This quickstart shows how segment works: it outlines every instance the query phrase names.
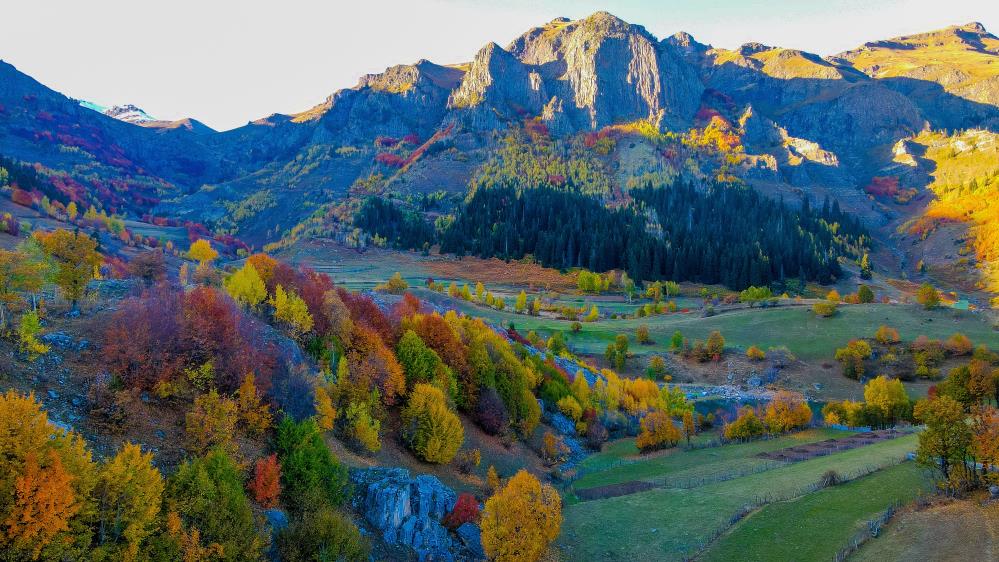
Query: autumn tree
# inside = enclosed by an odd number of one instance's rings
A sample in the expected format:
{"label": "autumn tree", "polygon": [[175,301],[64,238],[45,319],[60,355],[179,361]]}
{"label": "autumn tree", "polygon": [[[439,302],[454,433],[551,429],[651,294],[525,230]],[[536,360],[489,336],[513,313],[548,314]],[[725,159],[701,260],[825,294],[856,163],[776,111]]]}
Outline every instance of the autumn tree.
{"label": "autumn tree", "polygon": [[726,439],[745,441],[763,435],[765,427],[753,408],[747,406],[741,409],[736,419],[725,426],[723,433]]}
{"label": "autumn tree", "polygon": [[219,254],[211,245],[209,241],[205,239],[198,239],[191,243],[188,252],[188,257],[193,260],[199,262],[199,267],[203,267],[209,264],[213,261],[218,258]]}
{"label": "autumn tree", "polygon": [[924,283],[918,290],[916,298],[918,303],[922,305],[927,310],[935,308],[940,305],[940,297],[938,291],[930,283]]}
{"label": "autumn tree", "polygon": [[882,324],[875,333],[875,339],[880,343],[884,345],[898,343],[900,340],[900,336],[898,330]]}
{"label": "autumn tree", "polygon": [[763,421],[769,432],[778,434],[805,427],[811,422],[812,412],[804,398],[800,393],[784,390],[775,393],[765,408]]}
{"label": "autumn tree", "polygon": [[865,340],[851,340],[847,346],[836,350],[835,355],[835,359],[842,364],[844,376],[858,380],[864,375],[865,369],[865,361],[872,356],[872,351],[870,346]]}
{"label": "autumn tree", "polygon": [[724,352],[725,340],[721,333],[716,330],[709,334],[706,344],[706,350],[709,355],[714,361],[718,361]]}
{"label": "autumn tree", "polygon": [[688,448],[690,445],[691,439],[696,433],[696,425],[694,419],[694,415],[692,411],[687,411],[683,413],[682,422],[682,428],[683,436],[686,440]]}
{"label": "autumn tree", "polygon": [[272,508],[276,506],[280,491],[281,468],[275,453],[257,460],[254,465],[253,478],[249,485],[254,500],[261,506],[265,508]]}
{"label": "autumn tree", "polygon": [[756,345],[752,345],[746,350],[746,355],[749,360],[756,362],[763,361],[766,357],[766,353]]}
{"label": "autumn tree", "polygon": [[917,452],[917,459],[920,463],[937,468],[941,471],[945,481],[949,481],[952,465],[965,463],[971,445],[972,435],[970,426],[966,423],[964,410],[958,402],[947,396],[940,396],[935,398],[921,400],[916,403],[913,413],[916,419],[926,425],[926,429],[919,434],[919,446]]}
{"label": "autumn tree", "polygon": [[282,530],[277,537],[276,546],[281,560],[287,562],[308,562],[325,561],[362,562],[370,559],[371,547],[369,541],[347,515],[328,506],[320,506],[302,514],[294,519],[289,526]]}
{"label": "autumn tree", "polygon": [[319,428],[324,431],[331,431],[334,427],[338,412],[327,390],[323,386],[319,386],[315,389],[314,404],[316,412],[316,422]]}
{"label": "autumn tree", "polygon": [[681,437],[681,433],[667,413],[656,410],[645,415],[640,422],[641,430],[635,441],[636,446],[643,452],[676,446]]}
{"label": "autumn tree", "polygon": [[129,272],[132,276],[143,281],[145,285],[150,286],[164,279],[167,271],[163,250],[158,248],[140,254],[131,259],[128,264]]}
{"label": "autumn tree", "polygon": [[85,295],[89,283],[94,277],[95,268],[101,263],[102,257],[97,251],[97,242],[89,236],[78,231],[73,232],[60,229],[48,233],[36,232],[36,236],[47,256],[52,259],[56,267],[54,281],[64,293],[65,297],[71,301],[74,310],[76,310],[79,299]]}
{"label": "autumn tree", "polygon": [[816,316],[824,318],[833,316],[837,310],[838,304],[836,301],[828,300],[822,300],[813,304],[812,309],[813,312]]}
{"label": "autumn tree", "polygon": [[99,510],[98,541],[107,552],[120,552],[125,560],[135,560],[146,540],[156,529],[164,486],[164,481],[158,469],[154,466],[152,453],[143,453],[138,445],[127,442],[116,455],[102,466],[96,491],[98,499]]}
{"label": "autumn tree", "polygon": [[648,326],[643,324],[636,328],[636,341],[640,344],[648,344],[652,343],[650,335]]}
{"label": "autumn tree", "polygon": [[227,292],[236,302],[253,309],[267,298],[267,291],[264,282],[255,268],[250,262],[246,262],[243,267],[230,275],[223,281],[223,285]]}
{"label": "autumn tree", "polygon": [[247,373],[236,393],[237,405],[240,422],[253,434],[259,435],[270,428],[272,419],[270,408],[267,403],[263,402],[260,397],[255,383],[255,377],[253,373]]}
{"label": "autumn tree", "polygon": [[200,395],[194,401],[193,409],[186,414],[186,431],[192,447],[195,451],[204,452],[214,447],[231,452],[234,448],[233,440],[239,411],[238,406],[232,399],[221,395],[213,388],[208,393]]}
{"label": "autumn tree", "polygon": [[490,465],[487,471],[487,488],[490,493],[493,494],[497,493],[500,489],[501,485],[501,482],[497,472],[494,465]]}
{"label": "autumn tree", "polygon": [[426,384],[417,384],[410,394],[409,402],[402,415],[406,440],[419,457],[428,462],[439,463],[446,463],[451,461],[464,441],[464,432],[460,419],[449,409],[443,392],[436,387]]}
{"label": "autumn tree", "polygon": [[655,355],[650,358],[646,371],[646,375],[653,380],[667,379],[669,375],[668,369],[664,357],[657,355]]}
{"label": "autumn tree", "polygon": [[999,483],[999,473],[994,471],[999,465],[999,410],[992,407],[978,409],[974,417],[973,428],[972,451],[973,455],[982,465],[982,473],[990,482]]}
{"label": "autumn tree", "polygon": [[97,481],[96,468],[82,438],[72,431],[65,432],[50,424],[47,416],[33,395],[25,396],[9,390],[0,396],[0,489],[5,491],[0,497],[0,551],[8,553],[12,560],[31,559],[80,559],[91,541],[91,534],[85,520],[94,510],[92,492]]}
{"label": "autumn tree", "polygon": [[540,559],[547,546],[558,536],[562,521],[561,500],[556,490],[547,484],[542,485],[537,478],[522,469],[499,491],[487,500],[481,518],[482,544],[488,558],[501,562],[535,561]]}
{"label": "autumn tree", "polygon": [[304,300],[291,289],[286,290],[279,284],[275,289],[274,295],[268,301],[274,309],[274,319],[287,327],[294,337],[299,337],[313,329],[313,319]]}
{"label": "autumn tree", "polygon": [[258,253],[248,257],[246,263],[251,265],[257,272],[259,276],[264,283],[269,292],[275,288],[272,283],[274,272],[278,265],[278,261],[266,254]]}
{"label": "autumn tree", "polygon": [[868,381],[864,389],[864,397],[868,411],[878,419],[879,425],[892,426],[900,420],[909,417],[910,409],[910,401],[901,381],[897,379],[889,379],[882,375]]}
{"label": "autumn tree", "polygon": [[0,328],[6,328],[9,322],[9,310],[16,307],[23,302],[23,292],[37,292],[41,287],[44,281],[44,266],[38,262],[30,259],[26,253],[21,251],[10,251],[0,249]]}

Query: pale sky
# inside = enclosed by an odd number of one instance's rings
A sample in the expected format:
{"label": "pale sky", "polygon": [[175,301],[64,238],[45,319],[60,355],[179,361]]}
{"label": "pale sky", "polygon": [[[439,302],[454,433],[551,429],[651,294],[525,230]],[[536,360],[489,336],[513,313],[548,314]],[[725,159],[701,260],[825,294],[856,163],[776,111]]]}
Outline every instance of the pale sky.
{"label": "pale sky", "polygon": [[525,30],[560,16],[579,18],[604,9],[661,37],[683,30],[702,42],[730,49],[750,40],[829,55],[870,41],[980,20],[992,33],[999,33],[999,0],[648,0],[596,1],[584,0],[332,0],[4,0],[0,38],[0,58],[66,95],[104,105],[133,103],[159,119],[194,117],[221,131],[273,113],[294,113],[314,106],[335,90],[355,85],[360,75],[425,58],[442,64],[467,61],[490,40],[505,45]]}

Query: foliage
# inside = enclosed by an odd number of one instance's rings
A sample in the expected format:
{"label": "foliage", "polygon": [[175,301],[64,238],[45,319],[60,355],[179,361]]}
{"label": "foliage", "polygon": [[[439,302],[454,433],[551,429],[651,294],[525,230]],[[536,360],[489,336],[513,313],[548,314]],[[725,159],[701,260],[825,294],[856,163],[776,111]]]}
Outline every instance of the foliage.
{"label": "foliage", "polygon": [[650,358],[646,371],[646,375],[653,380],[664,380],[669,381],[670,377],[664,358],[658,355],[655,355]]}
{"label": "foliage", "polygon": [[477,523],[479,518],[480,513],[478,500],[471,494],[466,492],[459,495],[458,499],[453,509],[443,518],[442,523],[447,527],[453,530],[466,523]]}
{"label": "foliage", "polygon": [[356,525],[344,514],[327,506],[321,506],[305,513],[291,522],[289,526],[281,531],[277,538],[277,550],[282,560],[290,562],[341,561],[346,562],[362,562],[369,559],[370,547],[369,541],[360,532]]}
{"label": "foliage", "polygon": [[774,434],[785,433],[797,429],[803,428],[810,424],[812,419],[812,412],[804,398],[800,393],[785,390],[781,390],[774,394],[764,411],[763,422],[769,432]]}
{"label": "foliage", "polygon": [[766,357],[766,353],[761,349],[754,344],[747,349],[746,354],[747,358],[751,360],[756,362],[763,361]]}
{"label": "foliage", "polygon": [[930,283],[924,283],[918,290],[916,298],[918,303],[922,305],[927,310],[935,308],[940,305],[940,297],[938,291]]}
{"label": "foliage", "polygon": [[288,506],[296,510],[303,510],[325,505],[337,507],[342,505],[349,495],[347,471],[330,451],[314,421],[309,419],[297,423],[286,415],[276,427],[275,448],[281,465],[282,489],[282,496]]}
{"label": "foliage", "polygon": [[208,264],[218,258],[219,254],[211,245],[209,241],[200,237],[191,244],[187,253],[190,258],[202,265]]}
{"label": "foliage", "polygon": [[253,434],[260,435],[270,428],[272,420],[269,405],[263,402],[258,394],[253,373],[247,373],[236,394],[237,409],[241,423]]}
{"label": "foliage", "polygon": [[900,340],[900,336],[898,330],[882,324],[875,333],[875,339],[880,343],[884,345],[898,343]]}
{"label": "foliage", "polygon": [[186,431],[192,447],[196,452],[203,452],[216,447],[227,452],[232,452],[235,448],[234,440],[236,424],[238,417],[238,406],[235,401],[219,394],[217,390],[211,389],[208,393],[198,396],[194,401],[193,409],[186,414]]}
{"label": "foliage", "polygon": [[187,526],[198,530],[204,542],[220,544],[222,553],[219,559],[229,561],[258,559],[262,554],[263,542],[257,531],[251,506],[243,487],[242,476],[238,467],[224,451],[216,449],[204,456],[187,462],[181,465],[167,483],[167,498]]}
{"label": "foliage", "polygon": [[410,395],[408,404],[401,414],[404,427],[404,435],[409,445],[423,461],[435,463],[447,463],[451,461],[464,441],[464,430],[458,417],[449,409],[443,391],[433,386],[421,383],[416,385]]}
{"label": "foliage", "polygon": [[[739,289],[751,286],[764,286],[783,277],[781,271],[826,284],[842,273],[834,255],[847,253],[867,241],[858,222],[834,207],[819,213],[806,205],[799,211],[761,196],[752,189],[716,184],[703,191],[681,181],[671,186],[650,185],[629,191],[637,205],[609,208],[593,197],[570,190],[544,186],[529,188],[519,179],[490,184],[487,189],[475,189],[441,239],[441,251],[518,260],[529,254],[545,266],[563,268],[582,267],[589,271],[626,270],[630,278],[640,280],[659,279],[686,280],[720,284]],[[649,232],[643,207],[654,210],[662,237]]]}
{"label": "foliage", "polygon": [[21,317],[18,329],[19,348],[23,352],[27,354],[32,360],[38,356],[47,353],[50,349],[48,345],[43,344],[38,338],[41,328],[41,324],[38,315],[35,311],[29,311],[24,313]]}
{"label": "foliage", "polygon": [[281,285],[277,285],[274,294],[268,301],[274,309],[274,318],[288,328],[294,336],[299,337],[313,329],[314,321],[304,300],[291,289],[286,290]]}
{"label": "foliage", "polygon": [[558,536],[562,521],[561,500],[556,490],[547,484],[543,485],[533,476],[523,469],[509,480],[505,486],[486,501],[481,519],[482,543],[488,557],[499,562],[534,561],[539,559],[547,546]]}
{"label": "foliage", "polygon": [[60,229],[47,233],[38,230],[34,235],[41,245],[45,253],[56,265],[54,281],[74,306],[86,292],[88,283],[94,276],[95,269],[100,263],[102,258],[97,251],[97,242],[85,233],[68,231]]}
{"label": "foliage", "polygon": [[254,465],[253,478],[249,484],[249,488],[254,500],[264,508],[271,508],[276,507],[280,491],[281,468],[275,453],[257,460]]}
{"label": "foliage", "polygon": [[403,294],[409,287],[408,283],[404,280],[399,272],[395,272],[390,279],[383,284],[376,285],[375,290],[393,294]]}
{"label": "foliage", "polygon": [[143,453],[137,445],[126,443],[118,453],[101,467],[96,493],[99,500],[99,541],[105,549],[124,541],[123,554],[126,559],[135,559],[145,540],[156,530],[164,484],[161,474],[153,464],[153,453]]}
{"label": "foliage", "polygon": [[360,448],[369,453],[376,453],[382,448],[379,434],[381,427],[380,422],[372,417],[369,404],[365,402],[351,402],[345,411],[344,420],[346,426],[345,431],[349,439]]}
{"label": "foliage", "polygon": [[816,316],[824,318],[834,316],[838,307],[838,302],[831,300],[825,300],[823,301],[819,301],[813,304],[812,309],[813,312]]}
{"label": "foliage", "polygon": [[681,433],[667,413],[660,411],[651,411],[641,419],[641,430],[636,439],[635,444],[643,452],[664,448],[675,447],[681,437]]}
{"label": "foliage", "polygon": [[417,250],[433,243],[435,235],[434,227],[429,223],[417,212],[410,210],[405,210],[391,201],[378,197],[368,197],[361,205],[358,211],[353,217],[353,224],[357,227],[387,241],[393,248]]}
{"label": "foliage", "polygon": [[919,435],[919,447],[917,451],[917,462],[940,470],[945,481],[949,480],[953,464],[965,464],[971,443],[972,433],[970,426],[966,423],[964,410],[958,402],[946,396],[918,401],[914,408],[914,417],[927,426]]}
{"label": "foliage", "polygon": [[864,375],[865,371],[864,361],[872,355],[872,351],[869,344],[863,340],[851,340],[846,347],[837,349],[835,355],[835,359],[842,364],[844,376],[858,380]]}
{"label": "foliage", "polygon": [[735,440],[746,441],[763,435],[765,428],[764,424],[757,416],[755,410],[750,407],[745,407],[740,410],[737,419],[725,426],[723,434],[726,439]]}
{"label": "foliage", "polygon": [[866,405],[873,415],[874,421],[872,425],[891,426],[901,420],[908,418],[911,405],[907,394],[901,381],[896,379],[888,379],[883,375],[874,378],[867,382],[864,389],[864,398]]}
{"label": "foliage", "polygon": [[253,309],[267,298],[267,290],[263,280],[253,265],[248,260],[241,269],[236,271],[225,279],[223,284],[228,294],[238,303]]}

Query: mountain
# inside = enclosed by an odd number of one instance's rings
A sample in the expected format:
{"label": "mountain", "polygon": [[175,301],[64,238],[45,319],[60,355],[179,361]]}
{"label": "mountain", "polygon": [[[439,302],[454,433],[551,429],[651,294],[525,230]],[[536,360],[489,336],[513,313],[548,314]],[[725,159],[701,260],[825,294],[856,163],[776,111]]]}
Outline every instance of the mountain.
{"label": "mountain", "polygon": [[[873,228],[889,231],[920,213],[925,203],[904,206],[872,196],[861,188],[880,176],[895,178],[901,188],[931,195],[932,166],[899,164],[898,147],[926,131],[999,130],[999,41],[977,23],[875,42],[829,57],[754,42],[731,49],[711,47],[682,32],[663,39],[608,13],[601,11],[581,20],[557,19],[526,31],[504,47],[489,42],[467,63],[444,66],[424,59],[361,77],[355,86],[337,91],[311,109],[292,115],[275,114],[220,133],[192,119],[170,122],[156,121],[134,106],[111,108],[105,116],[43,86],[6,63],[0,64],[0,144],[3,155],[80,177],[83,199],[119,212],[154,214],[198,221],[258,245],[277,241],[293,232],[327,233],[343,224],[364,195],[390,195],[401,201],[440,191],[462,198],[470,182],[496,158],[509,131],[544,136],[568,154],[584,155],[612,188],[604,198],[616,199],[632,177],[666,171],[695,178],[738,177],[771,194],[831,196]],[[585,154],[575,147],[625,135],[632,141],[598,145],[601,154]]]}

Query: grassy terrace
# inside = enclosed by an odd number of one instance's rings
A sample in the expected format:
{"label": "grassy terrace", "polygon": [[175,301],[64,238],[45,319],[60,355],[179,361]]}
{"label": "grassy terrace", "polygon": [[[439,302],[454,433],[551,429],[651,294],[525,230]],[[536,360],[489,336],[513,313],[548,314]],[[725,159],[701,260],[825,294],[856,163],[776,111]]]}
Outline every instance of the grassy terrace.
{"label": "grassy terrace", "polygon": [[740,560],[745,561],[786,560],[829,560],[870,520],[875,518],[894,502],[909,502],[930,487],[925,470],[911,461],[835,487],[824,489],[792,501],[775,503],[764,507],[739,523],[710,547],[700,559],[710,561]]}
{"label": "grassy terrace", "polygon": [[773,439],[688,451],[676,449],[656,457],[646,458],[640,457],[632,439],[617,441],[614,447],[586,459],[579,467],[583,475],[573,483],[574,488],[583,489],[637,480],[669,478],[709,477],[727,473],[743,471],[774,462],[754,457],[759,453],[850,435],[850,432],[824,428],[812,429]]}
{"label": "grassy terrace", "polygon": [[[777,467],[761,472],[689,489],[662,488],[620,497],[570,504],[564,509],[565,521],[560,541],[569,556],[580,559],[645,560],[681,559],[705,547],[717,531],[728,525],[734,514],[765,497],[792,494],[817,482],[826,470],[835,470],[845,476],[873,467],[891,466],[916,447],[917,435],[911,435],[797,463]],[[721,463],[731,469],[741,459],[746,460],[759,451],[744,445],[730,445],[721,448],[679,453],[662,458],[666,461],[658,474],[650,468],[636,473],[650,477],[662,477],[686,471],[691,475],[713,472],[719,474],[725,472],[716,465]],[[592,486],[601,483],[600,476],[590,476]],[[706,456],[712,452],[719,454],[714,460]],[[694,459],[687,461],[685,455],[691,455]]]}

